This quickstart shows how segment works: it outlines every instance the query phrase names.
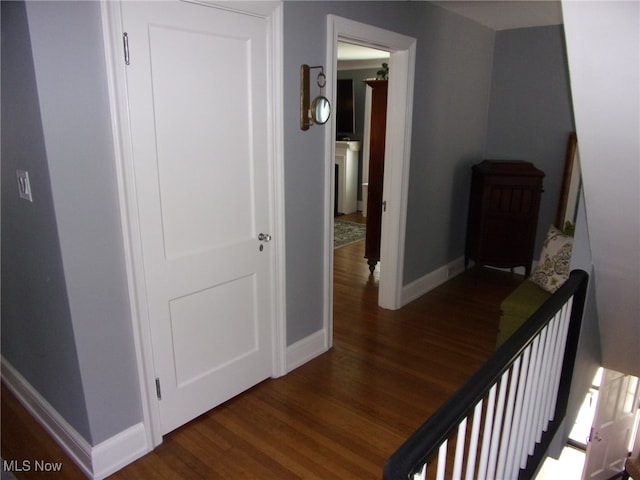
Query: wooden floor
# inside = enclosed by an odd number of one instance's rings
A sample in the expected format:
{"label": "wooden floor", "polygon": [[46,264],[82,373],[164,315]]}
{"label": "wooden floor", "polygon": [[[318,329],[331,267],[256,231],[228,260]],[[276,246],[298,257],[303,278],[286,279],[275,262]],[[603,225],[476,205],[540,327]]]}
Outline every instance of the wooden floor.
{"label": "wooden floor", "polygon": [[[492,352],[495,343],[500,303],[517,285],[520,277],[487,269],[461,275],[396,312],[377,308],[378,269],[372,276],[363,257],[364,241],[335,250],[334,325],[334,348],[282,378],[268,380],[166,436],[157,449],[110,477],[117,480],[162,479],[379,479],[385,462],[392,452],[470,376]],[[47,478],[76,479],[85,477],[2,385],[2,457],[6,460],[63,462],[63,472]],[[33,472],[16,474],[18,479],[44,478]]]}

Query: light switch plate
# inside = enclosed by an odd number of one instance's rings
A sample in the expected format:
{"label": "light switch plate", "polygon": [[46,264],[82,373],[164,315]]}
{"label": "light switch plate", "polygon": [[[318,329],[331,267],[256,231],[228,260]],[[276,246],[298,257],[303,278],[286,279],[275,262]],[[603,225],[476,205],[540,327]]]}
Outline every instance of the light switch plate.
{"label": "light switch plate", "polygon": [[16,170],[17,180],[18,183],[19,197],[28,201],[33,202],[30,183],[29,179],[29,175],[28,171],[20,170]]}

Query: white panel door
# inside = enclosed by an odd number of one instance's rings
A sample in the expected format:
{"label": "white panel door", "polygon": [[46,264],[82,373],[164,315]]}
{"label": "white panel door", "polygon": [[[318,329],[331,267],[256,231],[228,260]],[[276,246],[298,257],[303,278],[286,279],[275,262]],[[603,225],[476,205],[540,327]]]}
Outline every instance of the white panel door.
{"label": "white panel door", "polygon": [[639,391],[638,378],[611,370],[605,369],[600,387],[592,431],[588,442],[584,469],[582,478],[590,480],[608,480],[623,471],[625,461],[629,452],[629,445],[633,429],[635,416],[638,408],[638,397]]}
{"label": "white panel door", "polygon": [[273,257],[268,239],[259,241],[259,233],[269,234],[272,223],[270,213],[273,190],[270,183],[269,130],[267,83],[267,24],[265,19],[192,3],[174,2],[123,2],[123,31],[127,33],[130,63],[126,69],[134,168],[148,314],[151,331],[154,366],[161,392],[159,403],[162,434],[172,430],[272,375],[272,309],[270,291]]}

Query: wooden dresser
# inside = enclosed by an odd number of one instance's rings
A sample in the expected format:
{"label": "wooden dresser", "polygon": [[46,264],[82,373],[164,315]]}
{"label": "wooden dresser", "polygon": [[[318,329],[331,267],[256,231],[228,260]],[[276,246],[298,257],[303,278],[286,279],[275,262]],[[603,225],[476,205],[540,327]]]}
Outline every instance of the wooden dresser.
{"label": "wooden dresser", "polygon": [[529,276],[534,253],[540,199],[543,188],[544,173],[536,168],[532,163],[520,161],[502,161],[486,160],[472,167],[472,174],[465,257],[465,269],[471,259],[480,266],[487,265],[503,268],[525,267],[525,275]]}

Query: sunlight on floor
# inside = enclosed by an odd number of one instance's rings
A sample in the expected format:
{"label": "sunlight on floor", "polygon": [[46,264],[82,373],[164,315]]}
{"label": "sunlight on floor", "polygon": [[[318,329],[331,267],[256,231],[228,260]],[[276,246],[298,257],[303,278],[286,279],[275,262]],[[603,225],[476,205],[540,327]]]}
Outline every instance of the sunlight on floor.
{"label": "sunlight on floor", "polygon": [[581,480],[585,456],[585,452],[570,446],[565,446],[558,460],[548,457],[545,461],[537,476],[534,478],[537,480],[555,480],[559,479],[566,480]]}

